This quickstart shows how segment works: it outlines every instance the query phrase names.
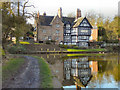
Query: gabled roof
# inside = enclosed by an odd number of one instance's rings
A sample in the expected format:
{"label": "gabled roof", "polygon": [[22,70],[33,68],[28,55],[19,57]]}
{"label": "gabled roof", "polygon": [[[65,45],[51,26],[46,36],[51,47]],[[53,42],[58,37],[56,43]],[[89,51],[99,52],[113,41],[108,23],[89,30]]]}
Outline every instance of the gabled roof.
{"label": "gabled roof", "polygon": [[[50,26],[53,21],[57,16],[46,16],[40,15],[39,17],[39,21],[41,25],[46,26]],[[69,17],[62,17],[62,21],[65,25],[65,22],[70,22],[72,24],[74,22],[75,18]]]}
{"label": "gabled roof", "polygon": [[59,18],[58,14],[57,16],[53,16],[55,17],[53,18],[50,24],[52,24],[56,17],[57,18],[58,17]]}
{"label": "gabled roof", "polygon": [[74,23],[73,27],[80,27],[80,25],[83,21],[85,19],[90,26],[91,29],[92,27],[90,23],[86,17],[82,18],[84,17],[82,17],[78,18],[78,19],[74,21]]}
{"label": "gabled roof", "polygon": [[[72,27],[80,27],[80,25],[84,19],[86,19],[91,28],[93,27],[91,25],[85,16],[85,18],[82,17],[81,17],[76,20],[75,19],[74,17],[62,17],[62,19],[61,19],[64,24],[67,24],[68,23],[72,25]],[[57,16],[46,16],[40,15],[39,17],[39,21],[41,25],[46,26],[50,26],[54,20]]]}
{"label": "gabled roof", "polygon": [[78,19],[74,21],[74,23],[73,27],[78,27],[84,18],[82,17],[78,18]]}
{"label": "gabled roof", "polygon": [[39,21],[41,25],[46,26],[50,26],[50,24],[52,21],[54,17],[55,16],[45,16],[41,15],[39,18]]}
{"label": "gabled roof", "polygon": [[[78,83],[76,84],[80,87],[86,87],[90,81],[92,77],[92,75],[89,75],[89,79],[84,81],[86,81],[85,84],[83,79],[82,81],[80,77],[73,77],[75,81],[73,82]],[[82,78],[83,78],[83,77],[82,76]]]}
{"label": "gabled roof", "polygon": [[71,24],[74,22],[75,18],[73,17],[62,17],[62,21],[64,24],[69,22]]}

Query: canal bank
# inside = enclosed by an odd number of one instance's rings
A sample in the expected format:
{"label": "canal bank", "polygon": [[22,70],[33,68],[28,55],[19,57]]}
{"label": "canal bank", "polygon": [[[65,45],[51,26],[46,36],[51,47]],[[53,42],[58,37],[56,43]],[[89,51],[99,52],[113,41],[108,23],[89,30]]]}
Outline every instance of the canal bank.
{"label": "canal bank", "polygon": [[33,57],[37,59],[38,59],[39,67],[40,71],[40,75],[41,79],[40,88],[53,88],[52,78],[52,74],[48,63],[43,59],[45,58],[41,58],[37,56],[31,56]]}
{"label": "canal bank", "polygon": [[67,48],[62,48],[56,45],[40,45],[30,44],[28,45],[20,45],[16,46],[18,45],[13,45],[11,48],[11,45],[8,49],[9,52],[13,54],[53,54],[58,53],[59,54],[64,53],[62,54],[71,53],[105,53],[109,52],[105,49],[100,48],[94,49],[80,48],[82,49],[78,48],[77,49]]}

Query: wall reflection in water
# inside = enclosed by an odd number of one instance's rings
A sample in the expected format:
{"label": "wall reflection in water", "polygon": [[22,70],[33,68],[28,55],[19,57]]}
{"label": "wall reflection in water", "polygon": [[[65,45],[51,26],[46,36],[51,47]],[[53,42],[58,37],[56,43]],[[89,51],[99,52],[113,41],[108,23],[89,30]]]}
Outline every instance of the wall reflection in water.
{"label": "wall reflection in water", "polygon": [[68,86],[72,84],[75,84],[77,88],[84,87],[86,87],[90,80],[91,80],[92,76],[92,74],[96,74],[98,71],[97,61],[88,61],[88,57],[79,57],[81,58],[71,59],[64,60],[64,66],[63,64],[64,71],[63,69],[64,73],[64,79],[65,79],[63,83],[63,86],[67,86],[66,85]]}

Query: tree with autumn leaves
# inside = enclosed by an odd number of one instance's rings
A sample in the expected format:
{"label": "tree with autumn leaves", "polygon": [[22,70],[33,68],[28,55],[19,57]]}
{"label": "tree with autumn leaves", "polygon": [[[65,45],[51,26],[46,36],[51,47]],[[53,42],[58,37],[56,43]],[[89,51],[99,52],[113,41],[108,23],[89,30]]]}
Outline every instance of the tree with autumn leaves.
{"label": "tree with autumn leaves", "polygon": [[88,12],[86,16],[92,25],[93,27],[95,25],[95,21],[96,22],[98,29],[98,41],[106,41],[104,42],[108,41],[112,41],[110,42],[115,41],[117,40],[117,42],[120,37],[120,17],[119,16],[115,16],[112,21],[110,18],[106,18],[101,14],[96,13],[96,12],[91,11],[89,12]]}

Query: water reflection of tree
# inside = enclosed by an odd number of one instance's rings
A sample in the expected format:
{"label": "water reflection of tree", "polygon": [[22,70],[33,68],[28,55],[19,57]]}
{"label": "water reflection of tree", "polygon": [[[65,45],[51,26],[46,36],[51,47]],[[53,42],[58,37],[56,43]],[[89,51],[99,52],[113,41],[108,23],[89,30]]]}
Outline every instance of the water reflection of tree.
{"label": "water reflection of tree", "polygon": [[112,75],[116,81],[120,81],[118,78],[118,66],[117,61],[106,61],[108,62],[104,61],[100,61],[99,63],[98,61],[98,68],[99,66],[98,70],[99,72],[98,73],[98,77],[100,81],[100,82],[104,79],[103,77],[105,74],[105,76],[110,83],[110,76]]}

